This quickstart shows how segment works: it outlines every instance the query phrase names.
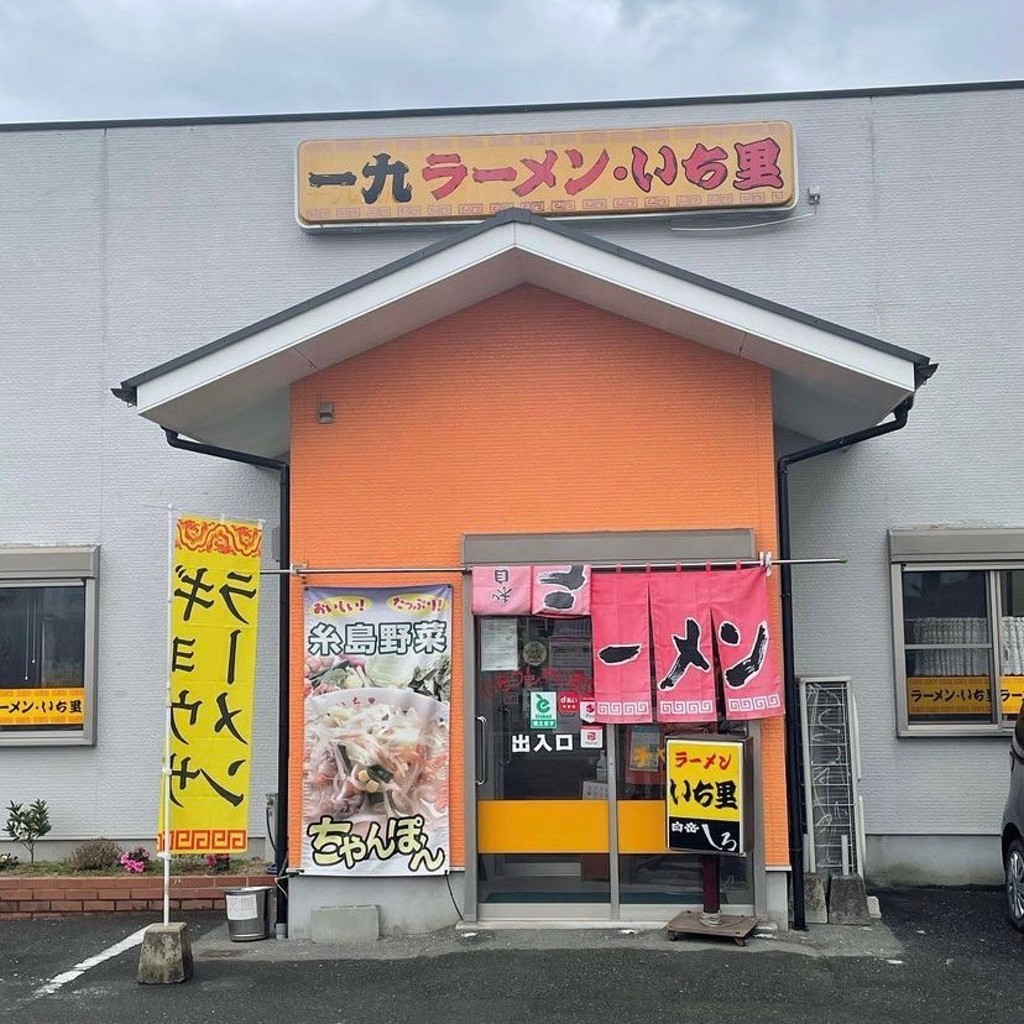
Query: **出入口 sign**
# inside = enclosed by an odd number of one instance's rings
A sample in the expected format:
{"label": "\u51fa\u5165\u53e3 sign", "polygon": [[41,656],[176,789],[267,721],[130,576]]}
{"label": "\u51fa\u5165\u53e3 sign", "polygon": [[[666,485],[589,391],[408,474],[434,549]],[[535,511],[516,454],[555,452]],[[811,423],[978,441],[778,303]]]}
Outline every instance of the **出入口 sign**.
{"label": "\u51fa\u5165\u53e3 sign", "polygon": [[752,790],[750,775],[749,737],[703,735],[698,737],[680,736],[666,738],[666,783],[667,845],[672,850],[710,854],[743,854],[753,846],[750,826]]}
{"label": "\u51fa\u5165\u53e3 sign", "polygon": [[557,217],[645,214],[706,209],[792,206],[796,196],[796,156],[792,125],[782,121],[733,124],[531,134],[351,140],[308,140],[298,148],[297,217],[306,227],[415,220],[480,220],[512,206]]}

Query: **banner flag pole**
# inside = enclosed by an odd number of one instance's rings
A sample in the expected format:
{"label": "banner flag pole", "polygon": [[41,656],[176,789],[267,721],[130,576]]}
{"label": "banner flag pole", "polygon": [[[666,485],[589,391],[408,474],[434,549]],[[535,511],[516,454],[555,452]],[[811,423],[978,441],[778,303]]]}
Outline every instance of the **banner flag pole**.
{"label": "banner flag pole", "polygon": [[173,505],[168,503],[167,510],[168,535],[167,612],[166,692],[165,724],[162,775],[163,782],[162,793],[164,834],[163,839],[163,925],[170,924],[170,879],[171,845],[170,750],[172,726],[172,668],[173,662],[172,619],[174,554],[174,524]]}

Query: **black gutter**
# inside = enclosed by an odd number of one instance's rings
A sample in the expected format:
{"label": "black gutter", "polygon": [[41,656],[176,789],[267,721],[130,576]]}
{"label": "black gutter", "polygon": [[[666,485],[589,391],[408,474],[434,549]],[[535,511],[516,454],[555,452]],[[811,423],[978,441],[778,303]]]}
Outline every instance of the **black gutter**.
{"label": "black gutter", "polygon": [[[287,877],[289,718],[290,575],[283,572],[279,575],[278,748],[276,827],[274,841],[274,867],[278,897],[276,901],[276,922],[278,936],[285,937],[287,926],[288,881]],[[164,431],[168,444],[174,448],[273,470],[279,474],[279,567],[283,570],[290,567],[290,476],[288,462],[182,439],[176,432],[165,427]]]}
{"label": "black gutter", "polygon": [[[803,877],[805,820],[802,794],[803,752],[798,689],[795,668],[795,652],[793,632],[792,569],[786,560],[792,558],[791,541],[789,487],[789,467],[797,463],[899,430],[906,426],[914,398],[912,394],[893,410],[893,420],[782,456],[777,460],[777,506],[780,571],[786,725],[786,783],[789,830],[789,854],[791,867],[794,928],[806,931],[805,896]],[[927,381],[937,368],[936,364],[915,367],[915,389]]]}
{"label": "black gutter", "polygon": [[423,107],[319,112],[176,116],[141,118],[103,118],[87,120],[0,123],[0,132],[123,128],[184,127],[215,125],[341,121],[396,118],[517,114],[595,110],[636,110],[663,107],[887,97],[1020,89],[1024,86],[1024,80],[1003,80],[840,88],[840,89],[630,99],[592,100],[438,107]]}

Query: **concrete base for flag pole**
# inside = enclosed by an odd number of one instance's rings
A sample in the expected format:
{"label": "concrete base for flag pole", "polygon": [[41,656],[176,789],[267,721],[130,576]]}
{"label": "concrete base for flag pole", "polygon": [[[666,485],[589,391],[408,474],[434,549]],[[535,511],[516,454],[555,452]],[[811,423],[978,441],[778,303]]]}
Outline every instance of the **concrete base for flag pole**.
{"label": "concrete base for flag pole", "polygon": [[807,872],[804,876],[805,900],[805,921],[809,924],[825,924],[829,922],[827,905],[825,879],[820,874]]}
{"label": "concrete base for flag pole", "polygon": [[185,982],[193,977],[193,958],[186,924],[182,922],[172,922],[167,924],[155,924],[148,927],[143,938],[140,954],[137,979],[140,984],[171,984]]}
{"label": "concrete base for flag pole", "polygon": [[833,876],[830,881],[828,893],[828,920],[830,924],[851,925],[863,926],[872,924],[865,883],[859,874]]}

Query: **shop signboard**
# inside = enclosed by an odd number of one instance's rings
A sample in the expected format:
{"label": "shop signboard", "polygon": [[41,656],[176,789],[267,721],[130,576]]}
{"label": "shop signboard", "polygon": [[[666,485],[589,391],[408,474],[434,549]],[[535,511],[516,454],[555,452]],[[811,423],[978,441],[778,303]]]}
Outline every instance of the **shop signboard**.
{"label": "shop signboard", "polygon": [[35,688],[0,689],[0,727],[19,726],[83,725],[84,719],[85,687],[42,687]]}
{"label": "shop signboard", "polygon": [[[907,678],[907,706],[910,719],[923,718],[976,716],[990,721],[992,703],[990,678],[986,676],[912,676]],[[1015,718],[1024,700],[1024,676],[1002,676],[999,681],[999,698],[1001,713],[1004,718]]]}
{"label": "shop signboard", "polygon": [[1003,716],[1007,718],[1016,718],[1024,701],[1024,676],[1018,675],[1009,675],[1000,677],[1000,703]]}
{"label": "shop signboard", "polygon": [[305,592],[304,732],[301,867],[306,874],[360,876],[441,874],[449,870],[449,749],[452,648],[452,587],[429,585],[398,588],[307,588]]}
{"label": "shop signboard", "polygon": [[376,222],[481,220],[511,206],[555,217],[598,217],[744,208],[785,208],[793,205],[796,197],[796,150],[792,126],[786,121],[523,134],[306,140],[298,146],[296,213],[302,227],[319,227]]}
{"label": "shop signboard", "polygon": [[163,850],[169,832],[171,854],[243,853],[248,847],[249,778],[252,759],[252,718],[255,672],[262,530],[259,524],[182,515],[175,520],[171,576],[169,757],[160,807],[159,844]]}
{"label": "shop signboard", "polygon": [[708,854],[744,854],[752,848],[752,791],[750,738],[715,734],[666,737],[666,783],[667,846],[674,851]]}

